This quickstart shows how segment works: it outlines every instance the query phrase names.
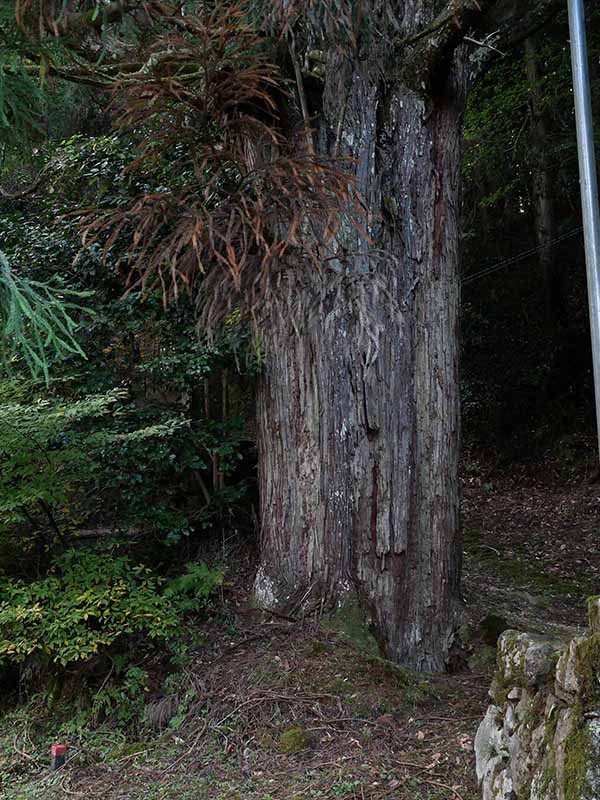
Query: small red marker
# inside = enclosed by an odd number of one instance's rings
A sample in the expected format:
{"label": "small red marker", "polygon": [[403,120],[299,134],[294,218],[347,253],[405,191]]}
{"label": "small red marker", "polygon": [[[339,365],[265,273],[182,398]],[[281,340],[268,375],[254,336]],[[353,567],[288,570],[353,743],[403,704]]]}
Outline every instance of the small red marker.
{"label": "small red marker", "polygon": [[51,769],[56,770],[65,764],[66,757],[67,745],[63,744],[55,744],[51,746]]}

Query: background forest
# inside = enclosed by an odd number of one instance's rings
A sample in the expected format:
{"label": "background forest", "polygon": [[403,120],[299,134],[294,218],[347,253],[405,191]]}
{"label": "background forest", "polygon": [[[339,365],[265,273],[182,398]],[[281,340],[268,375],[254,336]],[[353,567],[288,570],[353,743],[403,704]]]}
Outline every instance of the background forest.
{"label": "background forest", "polygon": [[[67,797],[94,785],[97,797],[431,797],[476,797],[469,773],[469,728],[444,774],[389,765],[384,778],[336,766],[331,775],[282,789],[276,775],[292,768],[277,762],[265,779],[255,747],[292,759],[349,713],[365,736],[407,703],[415,723],[414,703],[423,699],[433,720],[440,696],[465,718],[478,716],[482,693],[470,683],[427,684],[361,649],[367,684],[357,690],[332,639],[340,626],[276,648],[298,620],[267,616],[274,637],[233,678],[226,671],[249,641],[268,638],[254,617],[250,624],[238,608],[247,598],[256,559],[257,495],[254,395],[264,362],[259,340],[236,308],[236,295],[209,333],[199,323],[195,297],[182,283],[177,297],[137,267],[150,259],[126,215],[141,194],[159,199],[143,221],[164,242],[178,226],[177,210],[160,206],[161,193],[183,190],[194,168],[185,142],[166,135],[139,85],[125,86],[129,102],[114,87],[103,53],[116,45],[133,48],[157,31],[120,27],[98,42],[94,74],[81,68],[79,45],[53,37],[36,39],[16,24],[14,3],[0,6],[0,268],[5,272],[0,390],[0,789],[7,798]],[[595,424],[582,231],[566,13],[558,15],[551,26],[496,62],[471,94],[465,125],[461,349],[462,368],[464,527],[467,581],[498,570],[496,530],[486,540],[481,527],[503,498],[526,518],[546,502],[540,483],[575,492],[595,471]],[[506,609],[487,608],[481,598],[472,600],[473,632],[466,634],[462,676],[487,674],[486,650],[505,623]],[[590,587],[577,583],[581,562],[567,582],[537,585],[541,614],[557,599],[558,615],[567,622]],[[600,10],[591,7],[588,22],[596,127],[600,131]],[[64,780],[44,772],[50,742],[68,740],[80,775]],[[404,760],[444,762],[443,748],[425,721],[410,734],[420,751]],[[265,674],[308,671],[293,704],[285,681],[265,690]],[[230,700],[242,673],[253,716],[240,724],[233,712],[246,700]],[[214,729],[188,796],[187,773],[201,736]],[[218,663],[209,711],[199,665],[211,657]],[[529,557],[526,534],[512,552],[519,570]],[[317,707],[322,726],[305,727],[303,707]],[[261,718],[259,708],[278,694],[283,709]],[[235,762],[236,779],[216,765],[224,755]],[[343,625],[349,643],[363,636]],[[148,767],[141,756],[155,750],[157,759]],[[310,80],[319,81],[319,61],[311,66]],[[326,655],[328,668],[309,666]],[[554,562],[555,552],[535,555]]]}

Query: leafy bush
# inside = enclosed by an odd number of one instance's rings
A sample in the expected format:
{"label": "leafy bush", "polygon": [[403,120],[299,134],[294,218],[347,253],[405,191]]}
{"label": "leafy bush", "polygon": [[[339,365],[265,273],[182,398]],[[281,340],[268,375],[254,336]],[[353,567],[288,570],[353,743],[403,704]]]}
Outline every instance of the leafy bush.
{"label": "leafy bush", "polygon": [[187,565],[185,573],[166,584],[147,567],[136,563],[126,556],[84,550],[70,549],[57,559],[46,577],[30,583],[20,580],[0,581],[0,664],[8,662],[21,663],[33,655],[44,663],[64,666],[88,659],[97,653],[106,651],[133,635],[161,641],[175,635],[184,613],[198,610],[207,603],[212,592],[222,582],[222,571],[210,569],[203,563]]}
{"label": "leafy bush", "polygon": [[138,666],[130,666],[124,669],[123,673],[115,683],[102,687],[94,696],[91,707],[85,716],[92,721],[96,720],[109,719],[113,720],[118,726],[127,728],[140,721],[143,717],[147,699],[149,677],[147,671]]}
{"label": "leafy bush", "polygon": [[[29,384],[0,383],[0,549],[18,564],[21,554],[29,558],[33,550],[66,541],[83,525],[149,532],[172,545],[195,529],[209,527],[227,505],[239,502],[245,492],[243,482],[225,486],[225,481],[241,458],[244,437],[243,421],[239,415],[223,422],[207,419],[195,423],[178,409],[132,400],[130,391],[119,388],[81,398],[54,398],[43,392],[36,397]],[[217,463],[219,486],[212,483]]]}
{"label": "leafy bush", "polygon": [[[220,573],[190,562],[184,574],[166,579],[207,545],[209,531],[231,525],[239,529],[240,509],[253,477],[253,446],[244,420],[252,400],[253,380],[259,366],[248,331],[234,311],[211,341],[198,335],[193,297],[188,297],[165,309],[159,292],[128,292],[118,263],[128,255],[120,240],[102,260],[102,242],[82,248],[78,233],[78,208],[128,208],[132,197],[181,178],[181,171],[172,167],[181,154],[167,153],[144,169],[131,170],[140,133],[76,136],[61,142],[50,139],[36,146],[31,165],[12,155],[4,168],[7,185],[29,185],[33,166],[44,171],[38,192],[15,204],[0,200],[0,239],[9,264],[17,264],[25,285],[58,286],[57,275],[76,293],[66,297],[93,307],[89,315],[72,306],[74,349],[50,358],[50,383],[32,380],[23,354],[13,360],[11,377],[0,371],[0,662],[52,666],[60,677],[61,665],[78,663],[108,650],[114,671],[96,700],[99,716],[108,715],[108,707],[138,709],[144,698],[144,679],[128,656],[117,670],[115,657],[146,637],[169,641],[169,658],[184,643],[170,637],[184,614],[198,612],[221,581]],[[114,559],[89,549],[71,549],[93,538],[126,546],[126,554]]]}
{"label": "leafy bush", "polygon": [[[64,546],[84,523],[117,530],[141,529],[176,539],[190,529],[190,519],[173,500],[181,491],[181,474],[194,459],[198,460],[198,442],[191,432],[189,420],[174,411],[141,408],[131,403],[127,391],[119,389],[79,399],[50,399],[42,394],[36,403],[20,396],[21,388],[0,385],[0,569],[18,575],[23,568],[20,563],[35,554],[39,562],[34,569],[44,568],[50,547]],[[2,402],[1,391],[4,387],[6,402]]]}
{"label": "leafy bush", "polygon": [[146,567],[132,563],[127,557],[71,549],[62,556],[44,579],[30,583],[19,580],[11,580],[0,583],[0,660],[22,662],[30,656],[37,655],[45,662],[63,665],[85,660],[130,634],[142,634],[154,639],[166,638],[176,630],[177,616],[175,604],[160,593],[160,580]]}
{"label": "leafy bush", "polygon": [[100,396],[95,396],[69,403],[53,402],[49,399],[31,403],[18,401],[18,387],[3,385],[6,394],[13,393],[12,401],[0,403],[0,531],[7,525],[30,521],[33,508],[40,504],[45,508],[67,501],[72,482],[80,482],[91,473],[90,454],[84,449],[96,439],[96,445],[101,444],[105,437],[88,437],[81,424],[88,419],[100,420],[111,412],[123,394],[117,390]]}
{"label": "leafy bush", "polygon": [[[210,343],[198,336],[193,298],[184,298],[165,311],[159,292],[132,293],[123,298],[125,286],[118,272],[118,258],[125,255],[119,244],[104,264],[100,257],[101,246],[80,248],[76,209],[86,204],[116,208],[148,188],[149,174],[128,169],[137,157],[134,138],[126,134],[97,135],[50,142],[40,146],[53,191],[40,193],[32,205],[7,206],[0,215],[0,238],[10,262],[20,264],[27,279],[49,285],[59,273],[76,292],[88,293],[94,315],[85,315],[75,337],[88,362],[75,355],[51,366],[52,386],[31,387],[3,409],[0,385],[0,470],[5,463],[8,471],[0,479],[0,567],[13,557],[17,563],[7,571],[19,575],[20,561],[35,552],[41,563],[34,568],[44,570],[42,550],[57,539],[57,527],[66,540],[80,528],[110,528],[147,534],[146,544],[169,543],[173,557],[179,544],[186,548],[185,559],[193,555],[188,544],[195,532],[221,527],[243,501],[253,476],[251,464],[242,475],[239,462],[253,451],[243,418],[251,401],[253,377],[257,367],[248,332],[233,313],[223,331]],[[169,156],[151,169],[160,171],[160,182],[176,175]],[[12,424],[12,435],[3,430],[3,420]]]}
{"label": "leafy bush", "polygon": [[187,563],[186,572],[170,581],[164,592],[165,596],[175,602],[182,611],[197,611],[207,603],[210,596],[216,588],[222,584],[223,576],[222,570],[210,569],[205,563]]}

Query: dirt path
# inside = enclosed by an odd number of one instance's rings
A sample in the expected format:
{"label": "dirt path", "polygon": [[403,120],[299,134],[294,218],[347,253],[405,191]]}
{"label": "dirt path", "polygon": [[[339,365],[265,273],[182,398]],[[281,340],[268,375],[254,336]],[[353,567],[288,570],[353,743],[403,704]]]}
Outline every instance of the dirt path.
{"label": "dirt path", "polygon": [[588,596],[600,592],[600,560],[598,556],[598,535],[600,531],[600,484],[588,485],[578,474],[566,483],[552,473],[536,478],[530,474],[502,474],[483,482],[472,483],[466,478],[463,493],[463,526],[465,550],[463,585],[467,605],[471,618],[481,617],[490,611],[504,615],[513,627],[537,628],[582,626],[585,621],[585,601]]}

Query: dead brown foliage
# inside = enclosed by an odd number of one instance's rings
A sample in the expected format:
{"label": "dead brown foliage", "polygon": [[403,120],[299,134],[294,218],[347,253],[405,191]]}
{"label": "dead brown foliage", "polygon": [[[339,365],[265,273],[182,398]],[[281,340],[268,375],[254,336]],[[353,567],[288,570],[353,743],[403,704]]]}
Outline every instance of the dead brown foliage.
{"label": "dead brown foliage", "polygon": [[267,18],[272,28],[284,35],[295,29],[309,26],[317,36],[328,40],[328,44],[354,50],[359,46],[361,32],[371,31],[370,38],[373,39],[373,31],[377,29],[377,38],[382,36],[382,24],[397,27],[397,10],[394,4],[380,0],[273,0]]}
{"label": "dead brown foliage", "polygon": [[[169,13],[169,7],[159,2],[148,8],[157,26],[151,44],[139,51],[137,69],[119,74],[113,98],[119,124],[139,139],[139,156],[131,168],[151,187],[125,207],[89,212],[84,217],[84,242],[103,241],[105,254],[120,252],[119,262],[130,286],[147,292],[160,286],[165,300],[193,287],[199,275],[212,274],[215,288],[215,270],[233,292],[268,284],[268,273],[286,257],[286,262],[320,267],[345,215],[356,206],[352,179],[345,170],[343,161],[332,162],[314,154],[303,121],[294,106],[294,92],[270,57],[274,46],[249,22],[251,2],[214,2],[187,16]],[[213,322],[222,314],[214,307]]]}

